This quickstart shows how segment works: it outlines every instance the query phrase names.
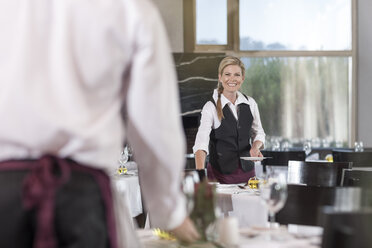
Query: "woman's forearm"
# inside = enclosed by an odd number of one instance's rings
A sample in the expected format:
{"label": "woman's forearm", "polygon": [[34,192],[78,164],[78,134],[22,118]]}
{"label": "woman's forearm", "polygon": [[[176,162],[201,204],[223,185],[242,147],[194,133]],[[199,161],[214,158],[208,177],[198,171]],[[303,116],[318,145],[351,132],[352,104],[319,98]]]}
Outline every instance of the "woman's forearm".
{"label": "woman's forearm", "polygon": [[195,154],[195,163],[197,171],[199,169],[204,169],[205,165],[206,156],[206,152],[202,150],[197,150]]}

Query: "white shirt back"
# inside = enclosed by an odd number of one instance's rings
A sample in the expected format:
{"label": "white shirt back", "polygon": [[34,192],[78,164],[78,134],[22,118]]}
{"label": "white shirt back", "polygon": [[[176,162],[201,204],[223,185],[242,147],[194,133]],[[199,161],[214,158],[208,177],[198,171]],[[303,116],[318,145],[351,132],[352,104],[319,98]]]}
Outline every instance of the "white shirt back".
{"label": "white shirt back", "polygon": [[[185,216],[185,208],[183,198],[179,191],[180,176],[184,165],[185,144],[179,112],[179,103],[176,76],[165,30],[158,12],[149,0],[9,0],[0,2],[0,114],[1,118],[0,133],[0,160],[34,158],[46,153],[72,158],[81,163],[107,169],[113,173],[125,138],[129,140],[136,156],[136,151],[142,151],[135,157],[141,168],[140,173],[143,177],[143,189],[148,208],[154,210],[153,221],[160,226],[171,228],[179,225]],[[122,107],[126,108],[127,123],[125,128],[121,116]],[[159,178],[166,178],[163,184],[159,182]]]}

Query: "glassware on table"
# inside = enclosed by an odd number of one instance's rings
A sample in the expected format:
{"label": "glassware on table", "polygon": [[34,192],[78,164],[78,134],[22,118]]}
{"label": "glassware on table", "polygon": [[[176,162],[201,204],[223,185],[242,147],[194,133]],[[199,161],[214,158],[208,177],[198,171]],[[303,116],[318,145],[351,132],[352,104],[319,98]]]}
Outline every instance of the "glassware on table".
{"label": "glassware on table", "polygon": [[239,233],[239,228],[238,219],[235,217],[230,216],[221,220],[219,231],[219,240],[221,243],[223,247],[238,247],[239,245],[240,234]]}
{"label": "glassware on table", "polygon": [[199,176],[197,172],[195,171],[186,171],[182,183],[182,189],[184,194],[186,198],[186,207],[189,215],[191,213],[194,207],[195,183],[199,183]]}
{"label": "glassware on table", "polygon": [[355,152],[362,152],[364,151],[363,142],[361,141],[356,141],[354,147]]}
{"label": "glassware on table", "polygon": [[312,147],[317,147],[315,148],[321,147],[321,141],[319,137],[316,137],[311,140]]}
{"label": "glassware on table", "polygon": [[286,140],[282,142],[281,146],[281,150],[284,151],[289,151],[290,150],[290,146],[291,146],[289,141]]}
{"label": "glassware on table", "polygon": [[128,170],[127,169],[125,166],[119,166],[117,170],[117,174],[121,175],[126,174]]}
{"label": "glassware on table", "polygon": [[329,138],[324,138],[323,140],[322,138],[321,144],[322,142],[322,147],[326,148],[330,147],[330,143],[331,143]]}
{"label": "glassware on table", "polygon": [[265,175],[262,180],[260,180],[259,184],[260,196],[265,202],[267,206],[269,212],[269,216],[270,228],[273,228],[278,225],[275,222],[275,215],[279,210],[283,208],[287,199],[287,184],[286,179],[284,173],[277,173],[273,172]]}
{"label": "glassware on table", "polygon": [[258,189],[259,187],[259,179],[255,176],[251,178],[248,180],[248,187],[251,189]]}
{"label": "glassware on table", "polygon": [[117,172],[119,175],[126,174],[128,170],[127,171],[126,163],[127,163],[129,159],[129,155],[128,146],[125,146],[120,155],[118,162],[119,162],[119,166]]}
{"label": "glassware on table", "polygon": [[343,141],[339,140],[336,140],[335,143],[336,148],[342,148],[343,146]]}
{"label": "glassware on table", "polygon": [[276,138],[272,143],[272,151],[280,151],[280,142],[278,138]]}
{"label": "glassware on table", "polygon": [[306,156],[308,156],[311,152],[311,144],[310,140],[306,140],[303,145],[303,149],[305,152]]}
{"label": "glassware on table", "polygon": [[329,162],[333,162],[333,155],[331,154],[327,154],[325,158],[325,160]]}

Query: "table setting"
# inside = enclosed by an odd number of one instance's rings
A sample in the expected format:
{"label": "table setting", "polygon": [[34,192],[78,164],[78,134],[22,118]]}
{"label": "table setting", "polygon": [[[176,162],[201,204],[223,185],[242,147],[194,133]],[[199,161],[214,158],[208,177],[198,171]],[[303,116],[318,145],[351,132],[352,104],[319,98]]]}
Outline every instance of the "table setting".
{"label": "table setting", "polygon": [[[199,181],[196,172],[188,172],[185,176],[182,187],[188,200],[187,207],[190,216],[194,221],[202,237],[200,241],[192,244],[183,244],[178,242],[171,233],[157,229],[142,229],[137,231],[141,244],[145,247],[190,247],[188,248],[230,247],[255,248],[259,246],[285,248],[301,247],[308,248],[319,248],[322,234],[322,228],[313,226],[287,225],[280,225],[276,223],[274,217],[276,212],[282,208],[286,200],[286,182],[282,175],[264,175],[260,178],[252,178],[251,183],[231,184],[222,184],[214,182]],[[206,225],[200,226],[200,218],[205,218],[207,215]],[[213,191],[213,195],[209,194]]]}
{"label": "table setting", "polygon": [[[219,219],[220,224],[216,240],[207,242],[198,242],[191,244],[183,244],[172,238],[160,235],[158,230],[148,229],[141,229],[137,230],[137,234],[143,247],[146,248],[160,248],[164,247],[185,248],[210,248],[214,247],[219,248],[255,248],[259,247],[272,248],[317,248],[321,247],[321,240],[323,231],[321,227],[296,225],[280,226],[273,230],[268,228],[261,227],[239,228],[236,227],[237,218]],[[271,235],[275,235],[280,238],[273,240],[267,237]]]}
{"label": "table setting", "polygon": [[143,213],[143,209],[138,174],[138,167],[136,161],[129,161],[131,154],[131,150],[127,145],[121,152],[118,160],[118,164],[116,170],[112,173],[111,177],[115,186],[121,197],[120,197],[128,207],[131,217],[135,217]]}

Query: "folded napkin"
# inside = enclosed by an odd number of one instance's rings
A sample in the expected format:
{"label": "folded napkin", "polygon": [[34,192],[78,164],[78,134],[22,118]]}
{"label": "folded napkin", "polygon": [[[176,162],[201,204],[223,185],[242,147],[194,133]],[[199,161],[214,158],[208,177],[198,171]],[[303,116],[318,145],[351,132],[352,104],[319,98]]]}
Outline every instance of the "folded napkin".
{"label": "folded napkin", "polygon": [[130,162],[125,163],[125,165],[128,171],[138,170],[138,166],[136,162],[132,161],[128,161]]}

